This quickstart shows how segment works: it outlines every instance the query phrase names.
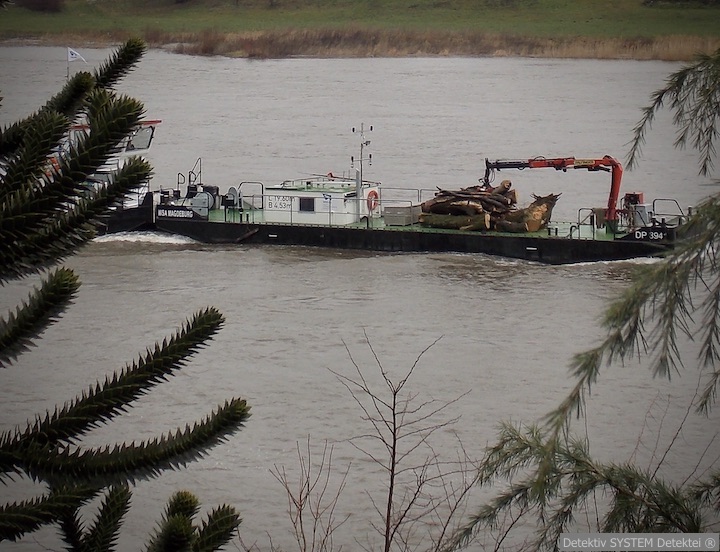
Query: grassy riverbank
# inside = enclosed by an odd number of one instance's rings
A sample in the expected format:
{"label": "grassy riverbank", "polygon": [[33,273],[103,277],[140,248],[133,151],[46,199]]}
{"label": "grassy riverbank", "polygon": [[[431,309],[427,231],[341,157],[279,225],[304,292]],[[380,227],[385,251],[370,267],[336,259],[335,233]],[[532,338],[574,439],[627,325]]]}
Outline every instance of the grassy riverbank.
{"label": "grassy riverbank", "polygon": [[697,52],[710,52],[720,47],[720,7],[657,2],[648,7],[640,0],[190,0],[180,3],[170,0],[65,0],[65,8],[59,13],[34,13],[20,6],[11,6],[0,18],[0,40],[34,40],[44,44],[105,45],[117,43],[130,36],[141,36],[153,47],[169,46],[179,52],[269,58],[298,55],[317,56],[508,55],[555,57],[620,58],[679,60],[691,59]]}

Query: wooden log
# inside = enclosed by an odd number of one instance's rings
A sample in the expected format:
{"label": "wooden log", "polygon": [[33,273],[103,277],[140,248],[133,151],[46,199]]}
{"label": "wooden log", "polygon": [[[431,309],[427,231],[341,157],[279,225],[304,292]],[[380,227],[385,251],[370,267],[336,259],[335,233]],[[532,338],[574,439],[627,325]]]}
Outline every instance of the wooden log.
{"label": "wooden log", "polygon": [[503,180],[499,185],[490,189],[488,193],[494,194],[505,195],[509,192],[512,185],[511,180]]}
{"label": "wooden log", "polygon": [[528,225],[523,222],[514,222],[500,219],[495,224],[495,229],[499,231],[508,232],[521,233],[529,231]]}
{"label": "wooden log", "polygon": [[489,215],[486,217],[480,217],[483,219],[469,225],[463,226],[459,230],[466,231],[485,231],[490,229],[490,222]]}
{"label": "wooden log", "polygon": [[518,198],[517,191],[514,189],[508,191],[505,195],[505,197],[509,199],[512,206],[513,205],[517,205],[518,201]]}
{"label": "wooden log", "polygon": [[443,190],[437,194],[434,199],[439,201],[446,200],[451,200],[458,199],[456,200],[469,199],[475,199],[482,195],[488,195],[487,193],[473,192],[469,192],[465,190],[453,191]]}
{"label": "wooden log", "polygon": [[422,212],[443,215],[466,215],[470,216],[475,214],[475,210],[463,204],[463,202],[455,202],[446,200],[444,201],[434,203],[428,206],[423,203]]}
{"label": "wooden log", "polygon": [[471,216],[476,214],[480,214],[489,210],[482,202],[475,199],[447,199],[445,200],[433,200],[432,203],[428,202],[423,203],[421,211],[429,213],[451,215],[466,215]]}
{"label": "wooden log", "polygon": [[490,215],[486,213],[479,215],[469,216],[447,215],[428,213],[420,213],[419,221],[422,225],[435,228],[458,229],[477,231],[478,230],[489,230],[491,224]]}
{"label": "wooden log", "polygon": [[[503,222],[514,224],[521,224],[525,225],[528,231],[534,232],[546,227],[551,219],[552,211],[560,195],[551,194],[543,197],[532,195],[536,199],[528,207],[507,213],[503,218]],[[516,231],[507,229],[506,231]]]}
{"label": "wooden log", "polygon": [[479,199],[479,200],[484,206],[487,211],[496,212],[505,212],[509,210],[509,206],[502,202],[490,196],[486,196]]}
{"label": "wooden log", "polygon": [[517,203],[517,193],[511,189],[512,183],[508,180],[503,180],[499,186],[493,188],[474,186],[455,191],[438,188],[435,197],[422,203],[421,208],[422,212],[441,215],[448,215],[471,216],[482,213],[505,214],[513,211]]}
{"label": "wooden log", "polygon": [[450,203],[450,206],[461,210],[467,214],[471,216],[477,214],[481,214],[487,211],[486,210],[482,202],[468,199],[466,200],[454,201]]}
{"label": "wooden log", "polygon": [[511,188],[511,181],[503,181],[500,186],[490,189],[477,186],[456,191],[443,190],[439,188],[435,198],[423,203],[423,213],[420,219],[421,224],[431,227],[457,229],[472,231],[493,229],[509,232],[536,232],[546,227],[551,218],[552,210],[560,195],[551,194],[543,197],[533,195],[534,201],[526,208],[516,209],[517,195]]}
{"label": "wooden log", "polygon": [[508,206],[512,205],[512,199],[507,196],[493,193],[483,197],[483,199],[489,199],[503,205]]}
{"label": "wooden log", "polygon": [[435,205],[437,205],[440,201],[438,197],[437,196],[434,198],[432,198],[421,203],[421,211],[424,212],[431,212]]}

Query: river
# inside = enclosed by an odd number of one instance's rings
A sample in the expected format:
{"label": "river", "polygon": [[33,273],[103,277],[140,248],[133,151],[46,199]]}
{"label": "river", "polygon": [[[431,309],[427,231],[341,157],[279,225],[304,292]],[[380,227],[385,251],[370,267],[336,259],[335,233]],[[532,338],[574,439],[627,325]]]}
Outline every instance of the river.
{"label": "river", "polygon": [[[371,431],[361,411],[333,372],[353,376],[356,362],[379,394],[383,392],[376,359],[396,382],[427,347],[407,385],[408,393],[450,404],[439,419],[460,419],[433,436],[438,454],[455,456],[460,441],[470,456],[479,457],[503,420],[534,422],[558,404],[573,382],[566,372],[572,355],[595,345],[602,336],[599,323],[604,307],[627,286],[632,269],[641,261],[554,267],[479,255],[439,254],[386,254],[284,247],[212,247],[150,233],[99,238],[65,264],[77,270],[84,284],[74,305],[17,364],[2,371],[0,429],[10,429],[72,398],[169,335],[197,310],[213,304],[227,317],[222,332],[175,377],[153,390],[117,421],[94,431],[83,442],[89,446],[151,438],[199,419],[234,395],[247,399],[253,414],[241,432],[186,468],[137,485],[118,549],[135,550],[146,539],[171,492],[182,487],[197,493],[205,508],[227,502],[241,510],[243,542],[294,549],[284,490],[270,470],[283,467],[293,480],[299,476],[297,449],[309,440],[317,461],[326,441],[334,446],[332,483],[350,466],[337,511],[351,517],[335,534],[335,545],[351,551],[361,542],[379,543],[369,523],[375,520],[371,498],[381,501],[384,471],[357,451],[348,440]],[[223,189],[247,180],[275,182],[303,174],[346,170],[360,143],[351,130],[365,124],[373,160],[365,175],[390,187],[455,188],[475,184],[487,158],[625,156],[642,108],[678,64],[658,62],[481,58],[339,59],[251,60],[184,56],[153,49],[117,89],[145,102],[148,117],[162,119],[151,153],[155,187],[170,187],[202,157],[203,181]],[[603,460],[653,465],[678,429],[698,384],[695,365],[670,382],[652,376],[641,361],[606,369],[590,398],[587,428],[596,454]],[[0,47],[0,124],[6,125],[35,110],[64,84],[67,71],[90,69],[106,59],[109,49],[78,49],[87,62],[65,63],[65,47]],[[625,173],[624,191],[642,191],[653,197],[673,197],[690,207],[716,191],[709,180],[698,176],[695,153],[672,148],[675,134],[668,114],[660,114],[649,136],[639,168]],[[508,172],[524,204],[532,194],[563,193],[554,215],[574,219],[578,207],[607,203],[608,175],[549,171]],[[668,477],[679,481],[720,457],[720,440],[702,449],[717,429],[717,416],[705,421],[691,418],[663,466]],[[20,542],[0,545],[1,550],[61,549],[53,530],[43,530]],[[35,278],[0,287],[0,308],[6,312],[27,296]],[[680,348],[692,355],[695,345],[683,341]],[[18,487],[6,487],[11,497],[22,496]]]}

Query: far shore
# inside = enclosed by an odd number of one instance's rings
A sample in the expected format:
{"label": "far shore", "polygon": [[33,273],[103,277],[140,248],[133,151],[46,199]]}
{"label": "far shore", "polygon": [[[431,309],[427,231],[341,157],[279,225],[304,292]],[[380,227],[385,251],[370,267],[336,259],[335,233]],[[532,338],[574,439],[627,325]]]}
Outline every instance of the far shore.
{"label": "far shore", "polygon": [[[675,61],[689,61],[701,53],[709,54],[720,48],[720,37],[668,36],[653,38],[612,38],[570,37],[548,38],[465,32],[415,32],[399,30],[367,30],[360,29],[306,29],[236,33],[224,33],[210,30],[197,33],[171,33],[156,31],[146,31],[140,35],[150,47],[183,54],[261,59],[274,59],[294,57],[336,58],[379,57],[474,57],[524,57],[590,59],[621,59]],[[131,36],[126,33],[119,32],[110,34],[59,34],[5,38],[0,44],[12,45],[65,46],[103,48],[116,46]]]}

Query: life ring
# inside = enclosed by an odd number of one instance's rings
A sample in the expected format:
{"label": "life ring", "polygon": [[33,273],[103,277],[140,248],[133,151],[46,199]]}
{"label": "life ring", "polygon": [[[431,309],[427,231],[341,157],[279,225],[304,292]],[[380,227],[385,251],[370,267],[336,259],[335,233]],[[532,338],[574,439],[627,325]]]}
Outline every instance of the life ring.
{"label": "life ring", "polygon": [[60,171],[60,166],[57,157],[51,155],[45,169],[45,173],[47,177],[52,177],[54,171],[56,173]]}
{"label": "life ring", "polygon": [[379,195],[375,190],[371,190],[367,196],[367,206],[369,211],[373,211],[377,208],[379,201]]}

